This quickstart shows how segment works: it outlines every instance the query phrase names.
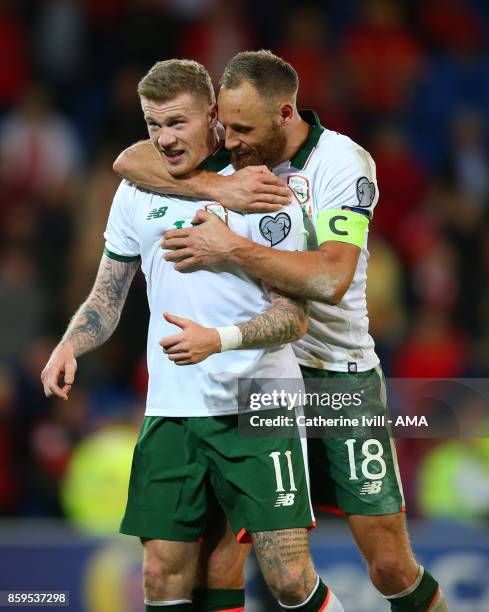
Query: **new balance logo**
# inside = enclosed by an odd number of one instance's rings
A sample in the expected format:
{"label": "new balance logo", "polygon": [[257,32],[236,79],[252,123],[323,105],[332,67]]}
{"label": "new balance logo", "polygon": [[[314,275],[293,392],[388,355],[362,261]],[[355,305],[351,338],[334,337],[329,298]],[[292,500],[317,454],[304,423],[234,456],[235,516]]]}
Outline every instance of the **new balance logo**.
{"label": "new balance logo", "polygon": [[295,500],[295,494],[293,493],[289,493],[287,494],[283,493],[278,495],[276,502],[274,506],[274,507],[278,507],[285,506],[283,507],[291,506],[294,504]]}
{"label": "new balance logo", "polygon": [[145,220],[156,219],[163,217],[166,213],[169,207],[165,206],[164,207],[156,208],[151,210]]}
{"label": "new balance logo", "polygon": [[380,492],[382,487],[382,480],[376,480],[378,481],[367,482],[363,485],[361,491],[360,490],[360,495],[364,495],[368,494],[369,495],[376,494]]}

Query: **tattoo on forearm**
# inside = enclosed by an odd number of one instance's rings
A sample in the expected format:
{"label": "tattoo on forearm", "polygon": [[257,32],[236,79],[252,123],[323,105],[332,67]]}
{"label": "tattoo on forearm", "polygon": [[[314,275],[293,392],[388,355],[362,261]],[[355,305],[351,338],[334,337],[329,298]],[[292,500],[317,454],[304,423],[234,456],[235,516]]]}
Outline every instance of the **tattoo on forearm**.
{"label": "tattoo on forearm", "polygon": [[307,595],[311,593],[316,583],[316,574],[311,560],[307,533],[306,529],[288,529],[254,533],[253,538],[255,553],[261,569],[265,578],[270,585],[276,585],[279,590],[286,585],[292,592],[303,593]]}
{"label": "tattoo on forearm", "polygon": [[116,327],[132,281],[139,266],[139,260],[131,262],[120,262],[103,255],[95,282],[91,292],[87,299],[80,307],[72,319],[63,339],[72,341],[75,348],[75,357],[80,355],[99,346],[108,339]]}
{"label": "tattoo on forearm", "polygon": [[307,321],[307,303],[297,301],[271,290],[266,290],[272,302],[272,307],[247,322],[238,324],[243,337],[242,348],[260,348],[273,346],[291,342],[298,339],[304,334]]}

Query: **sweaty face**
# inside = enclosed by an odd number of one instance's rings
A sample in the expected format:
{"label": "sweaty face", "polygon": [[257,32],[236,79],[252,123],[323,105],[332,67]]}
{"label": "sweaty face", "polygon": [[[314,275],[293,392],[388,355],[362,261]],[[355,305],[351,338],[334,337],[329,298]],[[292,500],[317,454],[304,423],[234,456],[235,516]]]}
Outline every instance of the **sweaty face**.
{"label": "sweaty face", "polygon": [[287,141],[285,133],[277,118],[271,115],[266,105],[252,85],[246,82],[235,89],[221,88],[218,100],[219,118],[226,131],[226,148],[230,150],[233,167],[237,170],[250,165],[266,165],[271,169],[283,160],[283,156]]}
{"label": "sweaty face", "polygon": [[209,105],[200,97],[185,93],[177,96],[166,102],[156,102],[141,96],[141,104],[148,129],[149,136],[160,155],[169,173],[174,177],[186,175],[194,169],[211,153],[211,137],[214,121],[213,116],[215,105]]}

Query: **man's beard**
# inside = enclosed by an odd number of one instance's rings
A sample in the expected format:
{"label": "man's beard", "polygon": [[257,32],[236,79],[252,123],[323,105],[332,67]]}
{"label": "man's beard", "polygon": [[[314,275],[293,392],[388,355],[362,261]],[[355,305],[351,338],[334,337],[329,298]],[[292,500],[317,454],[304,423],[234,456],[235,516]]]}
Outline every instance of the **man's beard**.
{"label": "man's beard", "polygon": [[286,147],[287,141],[284,130],[276,126],[272,126],[268,134],[266,141],[256,145],[250,150],[243,154],[239,154],[236,150],[231,150],[231,162],[236,171],[245,167],[255,165],[265,165],[270,169],[277,165],[281,160]]}

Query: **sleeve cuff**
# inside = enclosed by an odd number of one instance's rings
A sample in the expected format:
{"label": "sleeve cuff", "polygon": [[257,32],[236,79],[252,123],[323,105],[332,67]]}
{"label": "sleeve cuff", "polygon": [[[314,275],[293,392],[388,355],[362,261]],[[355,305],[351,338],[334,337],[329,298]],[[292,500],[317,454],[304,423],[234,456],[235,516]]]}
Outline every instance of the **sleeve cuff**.
{"label": "sleeve cuff", "polygon": [[117,254],[104,247],[103,252],[106,256],[112,259],[123,262],[130,262],[138,260],[141,257],[138,255],[125,256]]}

